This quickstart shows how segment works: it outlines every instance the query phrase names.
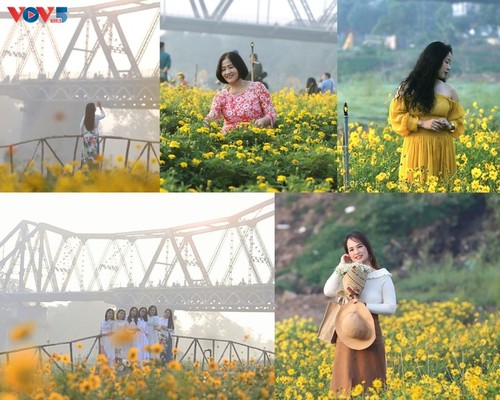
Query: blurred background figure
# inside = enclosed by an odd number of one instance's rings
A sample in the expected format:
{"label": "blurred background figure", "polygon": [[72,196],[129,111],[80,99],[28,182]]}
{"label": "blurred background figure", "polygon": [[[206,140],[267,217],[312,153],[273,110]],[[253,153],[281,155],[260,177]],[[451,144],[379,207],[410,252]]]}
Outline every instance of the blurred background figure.
{"label": "blurred background figure", "polygon": [[184,74],[181,72],[180,71],[177,75],[177,86],[186,87],[189,85],[187,80],[185,78]]}
{"label": "blurred background figure", "polygon": [[169,54],[164,49],[164,42],[160,42],[160,82],[164,82],[168,81],[168,72],[171,67],[171,58]]}
{"label": "blurred background figure", "polygon": [[253,72],[253,81],[257,81],[263,83],[266,88],[269,89],[269,88],[268,84],[263,79],[267,77],[267,72],[264,72],[263,69],[262,63],[258,61],[258,57],[256,53],[252,54],[251,54],[249,58],[250,60],[251,71],[247,74],[246,80],[252,80],[252,70]]}
{"label": "blurred background figure", "polygon": [[306,86],[306,91],[305,89],[306,94],[312,94],[319,93],[320,91],[320,90],[315,79],[316,78],[310,77],[307,79]]}
{"label": "blurred background figure", "polygon": [[336,87],[334,82],[329,72],[325,72],[322,76],[319,87],[320,87],[322,93],[325,93],[330,92],[331,94],[335,94],[336,92]]}

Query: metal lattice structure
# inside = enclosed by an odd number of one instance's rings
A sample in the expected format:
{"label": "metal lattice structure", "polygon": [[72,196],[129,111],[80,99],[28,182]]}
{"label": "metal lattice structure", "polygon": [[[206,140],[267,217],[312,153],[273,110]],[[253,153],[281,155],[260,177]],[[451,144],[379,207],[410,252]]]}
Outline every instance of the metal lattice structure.
{"label": "metal lattice structure", "polygon": [[272,199],[229,217],[159,230],[154,230],[106,234],[76,233],[47,224],[22,221],[0,242],[0,298],[5,302],[36,301],[69,301],[101,299],[115,303],[152,303],[163,300],[177,309],[194,310],[247,310],[270,311],[274,306],[274,242],[264,240],[261,230],[262,223],[269,225],[268,229],[273,229],[274,203]]}
{"label": "metal lattice structure", "polygon": [[[154,45],[157,52],[159,13],[159,5],[156,1],[140,0],[116,0],[106,3],[81,7],[69,7],[67,22],[57,24],[40,22],[28,23],[21,19],[15,23],[9,12],[0,12],[0,24],[10,27],[0,50],[0,94],[23,100],[46,101],[81,101],[98,98],[105,101],[108,108],[139,108],[154,109],[158,107],[158,92],[159,68],[157,60],[145,59],[146,52]],[[133,18],[141,22],[140,26],[145,29],[124,29],[122,19]],[[103,73],[103,64],[107,70]],[[50,62],[54,67],[47,67]]]}
{"label": "metal lattice structure", "polygon": [[164,30],[174,30],[257,37],[302,41],[336,43],[337,39],[337,0],[332,0],[321,15],[315,18],[310,8],[308,0],[288,0],[288,4],[294,16],[294,20],[285,25],[259,23],[237,22],[227,19],[226,14],[230,8],[244,7],[248,9],[248,3],[243,0],[220,0],[213,10],[209,10],[204,0],[190,0],[191,9],[192,13],[190,17],[182,17],[169,14],[169,0],[162,0],[161,6],[160,28]]}

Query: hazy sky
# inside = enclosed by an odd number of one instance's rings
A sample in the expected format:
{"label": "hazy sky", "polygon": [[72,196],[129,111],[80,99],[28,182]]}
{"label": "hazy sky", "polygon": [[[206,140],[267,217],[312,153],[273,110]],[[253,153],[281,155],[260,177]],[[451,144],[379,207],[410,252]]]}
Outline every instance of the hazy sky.
{"label": "hazy sky", "polygon": [[259,193],[127,193],[40,193],[33,194],[14,193],[2,193],[0,197],[0,238],[4,237],[22,220],[48,223],[78,233],[121,232],[139,230],[159,229],[230,216],[252,206],[273,198],[273,194]]}
{"label": "hazy sky", "polygon": [[[289,4],[288,0],[234,0],[223,18],[229,21],[234,20],[245,21],[253,23],[268,23],[272,24],[277,23],[281,24],[293,21],[295,18],[292,10]],[[168,15],[174,15],[192,17],[193,13],[189,0],[160,0],[161,8]],[[331,0],[306,0],[314,17],[318,19],[331,2]],[[221,0],[204,0],[209,13],[213,12]],[[305,11],[301,4],[301,0],[295,0],[296,6],[302,18],[307,19]]]}

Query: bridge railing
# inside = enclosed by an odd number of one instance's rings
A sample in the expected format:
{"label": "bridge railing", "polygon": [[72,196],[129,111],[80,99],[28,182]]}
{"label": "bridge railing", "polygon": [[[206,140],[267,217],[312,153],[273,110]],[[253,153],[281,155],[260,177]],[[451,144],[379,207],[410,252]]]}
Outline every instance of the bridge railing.
{"label": "bridge railing", "polygon": [[[213,360],[219,363],[226,359],[230,361],[235,361],[248,364],[252,363],[266,366],[273,364],[274,352],[245,344],[227,340],[190,337],[186,336],[173,335],[173,347],[177,350],[173,357],[180,362],[199,363],[203,369],[207,368],[209,362]],[[95,335],[66,342],[54,343],[0,352],[0,365],[9,363],[12,355],[17,353],[30,354],[38,360],[41,369],[43,363],[47,360],[58,369],[63,371],[68,364],[72,371],[76,363],[86,360],[87,364],[92,364],[96,360],[99,353],[101,335]]]}
{"label": "bridge railing", "polygon": [[[63,372],[65,363],[69,365],[73,372],[76,361],[77,363],[81,358],[87,360],[98,357],[99,349],[99,344],[101,335],[95,335],[66,342],[62,342],[36,346],[27,347],[6,351],[0,352],[0,364],[9,363],[12,355],[17,353],[30,354],[39,361],[40,369],[44,361],[49,360],[51,364]],[[76,351],[79,347],[84,347],[90,349],[85,352],[83,358],[81,355],[77,356]],[[64,358],[55,356],[55,355],[64,356]]]}
{"label": "bridge railing", "polygon": [[[17,171],[24,173],[28,170],[36,170],[47,175],[54,164],[64,167],[65,164],[80,160],[82,145],[82,135],[61,135],[24,141],[9,145],[1,145],[0,150],[4,150],[4,160],[9,164],[11,174]],[[144,164],[148,172],[152,169],[153,164],[159,169],[159,141],[128,138],[124,137],[99,135],[101,154],[105,163],[111,155],[110,147],[115,146],[114,165],[132,168],[140,161]],[[116,143],[121,145],[118,153],[116,149]],[[68,152],[70,146],[73,150]]]}
{"label": "bridge railing", "polygon": [[232,361],[235,360],[242,363],[248,363],[252,362],[256,364],[269,365],[273,364],[274,352],[234,341],[217,339],[199,338],[184,336],[174,336],[174,343],[173,347],[179,349],[184,349],[182,355],[178,354],[177,359],[181,362],[185,361],[194,362],[200,362],[203,368],[209,363],[211,359],[219,363],[225,359]]}

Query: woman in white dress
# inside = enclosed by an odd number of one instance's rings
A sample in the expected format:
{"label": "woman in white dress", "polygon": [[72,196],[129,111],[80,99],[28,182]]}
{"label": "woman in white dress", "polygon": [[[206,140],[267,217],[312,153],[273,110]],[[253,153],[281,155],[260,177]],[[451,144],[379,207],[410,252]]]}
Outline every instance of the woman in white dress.
{"label": "woman in white dress", "polygon": [[147,310],[144,306],[139,309],[139,316],[138,320],[137,325],[140,330],[137,333],[138,338],[137,339],[137,345],[139,352],[139,361],[145,360],[149,358],[149,352],[145,348],[149,343],[147,335],[148,329],[147,323],[148,319],[148,315]]}
{"label": "woman in white dress", "polygon": [[173,341],[172,336],[174,332],[174,322],[173,311],[170,309],[166,309],[164,312],[163,318],[160,319],[159,331],[160,335],[160,343],[164,346],[164,350],[161,354],[161,359],[166,363],[172,360],[173,356],[172,354],[173,346]]}
{"label": "woman in white dress", "polygon": [[[83,148],[81,158],[81,166],[88,164],[90,168],[94,169],[98,167],[97,161],[97,157],[99,154],[99,121],[106,117],[102,107],[100,100],[95,103],[89,103],[86,105],[85,114],[81,120],[80,129],[83,139]],[[96,110],[98,107],[100,111],[100,114],[96,114]]]}
{"label": "woman in white dress", "polygon": [[[148,318],[147,325],[148,329],[147,334],[150,347],[151,346],[160,342],[159,331],[160,318],[158,317],[157,308],[155,305],[151,305],[148,310]],[[151,358],[158,359],[159,357],[151,353]]]}
{"label": "woman in white dress", "polygon": [[100,341],[99,353],[107,356],[108,363],[111,368],[113,367],[114,359],[114,347],[111,340],[111,336],[114,331],[115,314],[113,309],[108,309],[105,313],[105,320],[101,322],[101,327],[100,332],[101,336]]}
{"label": "woman in white dress", "polygon": [[[114,332],[118,332],[118,331],[127,329],[128,325],[126,318],[126,313],[124,309],[119,309],[116,313],[116,319],[114,323]],[[126,344],[120,343],[121,344],[116,343],[114,351],[115,357],[114,364],[115,366],[127,357],[127,350]]]}
{"label": "woman in white dress", "polygon": [[138,326],[139,312],[137,307],[130,307],[129,314],[127,319],[128,325],[128,329],[133,333],[133,337],[127,349],[127,353],[130,348],[137,348],[139,351],[140,329]]}

